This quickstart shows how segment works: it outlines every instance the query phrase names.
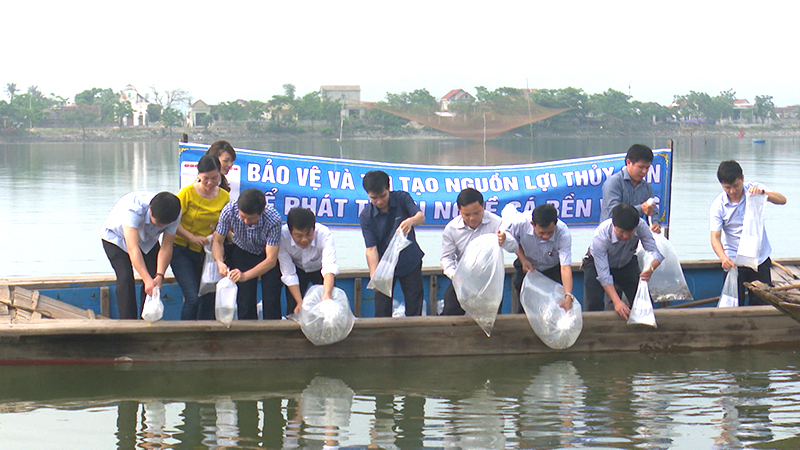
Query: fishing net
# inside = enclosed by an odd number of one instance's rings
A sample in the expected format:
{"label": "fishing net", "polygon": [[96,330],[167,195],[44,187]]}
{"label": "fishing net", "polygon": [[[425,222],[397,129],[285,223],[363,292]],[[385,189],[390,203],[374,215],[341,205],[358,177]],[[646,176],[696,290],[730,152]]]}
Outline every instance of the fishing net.
{"label": "fishing net", "polygon": [[488,103],[473,103],[451,106],[448,111],[441,111],[432,106],[408,105],[391,105],[385,102],[370,104],[370,107],[419,123],[454,136],[479,142],[497,137],[509,131],[522,126],[541,121],[566,111],[571,108],[556,109],[544,107],[532,102],[523,95],[519,95]]}

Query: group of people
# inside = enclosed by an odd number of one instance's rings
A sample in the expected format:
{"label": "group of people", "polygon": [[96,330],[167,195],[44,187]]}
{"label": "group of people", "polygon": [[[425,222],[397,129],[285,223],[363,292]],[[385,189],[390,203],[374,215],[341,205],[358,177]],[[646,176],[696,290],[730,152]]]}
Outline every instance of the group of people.
{"label": "group of people", "polygon": [[225,177],[236,159],[235,149],[227,141],[216,141],[196,164],[198,173],[193,183],[184,187],[177,195],[170,193],[131,192],[118,200],[101,227],[102,243],[117,277],[115,291],[120,319],[137,319],[141,314],[141,305],[137,308],[134,269],[142,279],[142,297],[153,294],[154,287],[162,285],[167,267],[171,267],[183,295],[182,320],[214,320],[214,292],[199,295],[206,255],[205,248],[209,247],[219,273],[237,283],[237,311],[239,320],[258,319],[257,300],[259,282],[262,289],[263,319],[280,319],[282,315],[280,299],[281,289],[285,287],[288,313],[300,311],[303,293],[311,283],[322,284],[324,288],[323,298],[331,298],[335,277],[339,271],[333,239],[329,229],[316,221],[312,211],[300,208],[291,209],[283,226],[280,214],[267,203],[263,192],[256,189],[245,189],[235,201],[230,199],[230,185]]}
{"label": "group of people", "polygon": [[[104,248],[117,276],[116,293],[120,319],[137,319],[142,312],[137,306],[133,270],[141,276],[143,294],[150,294],[163,283],[165,271],[170,266],[184,296],[181,320],[214,320],[214,294],[198,295],[206,253],[203,248],[210,245],[220,276],[227,276],[238,285],[237,303],[239,319],[257,319],[256,298],[260,281],[264,319],[281,319],[281,289],[286,291],[286,313],[299,312],[305,292],[310,284],[323,284],[323,299],[330,298],[339,269],[331,230],[316,221],[312,211],[295,207],[286,214],[286,225],[259,189],[245,189],[236,200],[230,200],[230,186],[225,177],[237,157],[234,148],[225,141],[216,141],[197,163],[198,177],[176,195],[168,193],[133,192],[122,197],[108,215],[100,231]],[[663,260],[652,234],[660,233],[659,208],[646,177],[654,158],[651,148],[637,143],[627,151],[624,168],[603,183],[603,204],[600,221],[581,265],[584,272],[584,309],[591,311],[614,310],[627,320],[640,278],[647,281]],[[576,300],[573,291],[571,233],[552,204],[540,204],[532,210],[530,220],[518,221],[501,230],[501,218],[485,209],[483,196],[478,190],[469,187],[460,192],[456,201],[459,214],[447,224],[443,232],[441,263],[444,275],[452,279],[468,245],[478,236],[496,233],[498,245],[517,256],[512,286],[519,293],[526,272],[538,271],[564,286],[565,297],[560,306],[569,309]],[[402,231],[411,243],[398,254],[392,285],[400,282],[407,316],[421,315],[423,306],[422,253],[413,228],[425,222],[425,216],[408,192],[391,190],[389,175],[377,169],[364,174],[362,185],[369,199],[359,217],[371,278],[397,229]],[[741,167],[734,161],[721,162],[716,176],[724,189],[711,205],[711,243],[725,270],[739,270],[739,304],[745,300],[744,282],[758,280],[770,284],[771,250],[765,231],[762,237],[758,271],[734,265],[742,230],[747,197],[745,193],[766,194],[769,202],[783,205],[787,198],[759,183],[745,183]],[[464,315],[452,285],[445,291],[442,315]],[[393,308],[393,298],[375,290],[375,317],[391,317]],[[654,258],[641,270],[635,253],[639,242]]]}

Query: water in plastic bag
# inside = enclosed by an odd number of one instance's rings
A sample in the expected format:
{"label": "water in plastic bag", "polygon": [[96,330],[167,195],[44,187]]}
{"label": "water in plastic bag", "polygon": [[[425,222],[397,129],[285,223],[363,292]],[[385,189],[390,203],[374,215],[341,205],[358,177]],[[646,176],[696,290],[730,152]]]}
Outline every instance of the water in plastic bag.
{"label": "water in plastic bag", "polygon": [[389,297],[392,297],[395,268],[401,251],[409,245],[411,241],[407,239],[407,235],[398,228],[389,243],[376,269],[367,286],[367,289],[371,289],[379,291]]}
{"label": "water in plastic bag", "polygon": [[215,302],[215,318],[229,328],[236,314],[237,306],[237,300],[238,286],[229,277],[225,277],[217,283]]}
{"label": "water in plastic bag", "polygon": [[466,314],[473,318],[487,336],[491,335],[498,310],[502,300],[505,272],[503,254],[497,240],[497,236],[493,234],[485,234],[474,239],[467,247],[457,266],[452,282],[459,302]]}
{"label": "water in plastic bag", "polygon": [[[663,302],[679,300],[692,300],[693,298],[687,284],[676,252],[671,242],[660,233],[652,233],[659,251],[664,257],[659,266],[653,273],[649,282],[650,295],[653,302]],[[651,264],[653,256],[640,245],[637,251],[640,271]]]}
{"label": "water in plastic bag", "polygon": [[746,198],[745,213],[743,221],[743,226],[736,257],[734,262],[738,266],[748,267],[756,271],[758,270],[759,258],[764,227],[764,216],[767,194],[752,194],[745,192]]}
{"label": "water in plastic bag", "polygon": [[631,307],[631,312],[627,322],[628,325],[638,324],[650,326],[656,328],[657,325],[652,303],[649,290],[648,282],[640,279],[638,285],[636,294]]}
{"label": "water in plastic bag", "polygon": [[538,272],[528,272],[524,278],[521,290],[520,299],[531,326],[536,335],[549,347],[555,349],[564,349],[573,345],[582,331],[582,309],[579,302],[573,300],[571,310],[566,310],[558,305],[564,300],[565,294],[563,286]]}
{"label": "water in plastic bag", "polygon": [[213,256],[212,251],[212,236],[208,236],[209,242],[204,248],[205,254],[205,258],[199,288],[198,296],[199,296],[216,291],[216,284],[223,278],[219,271],[216,261]]}
{"label": "water in plastic bag", "polygon": [[154,286],[152,295],[147,295],[143,306],[142,319],[150,323],[155,322],[161,319],[163,315],[164,306],[161,300],[160,286]]}
{"label": "water in plastic bag", "polygon": [[720,308],[729,307],[739,307],[738,288],[738,267],[728,270],[723,286],[719,301],[717,306]]}
{"label": "water in plastic bag", "polygon": [[309,287],[303,299],[301,310],[299,316],[299,321],[303,334],[315,345],[326,345],[338,342],[346,338],[354,327],[355,317],[351,310],[347,295],[342,289],[334,287],[331,299],[321,300],[325,288],[321,285],[314,285]]}

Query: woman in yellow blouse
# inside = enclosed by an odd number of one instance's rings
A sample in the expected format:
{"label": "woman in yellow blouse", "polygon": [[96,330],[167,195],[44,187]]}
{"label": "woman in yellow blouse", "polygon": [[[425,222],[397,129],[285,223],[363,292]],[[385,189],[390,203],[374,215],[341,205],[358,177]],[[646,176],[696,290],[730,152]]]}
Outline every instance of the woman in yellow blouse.
{"label": "woman in yellow blouse", "polygon": [[184,296],[184,300],[181,316],[181,320],[214,320],[214,292],[199,297],[198,295],[205,254],[203,247],[209,242],[207,236],[211,235],[217,224],[221,209],[231,200],[228,192],[220,188],[221,175],[219,159],[211,155],[204,155],[198,162],[198,175],[194,183],[183,188],[177,195],[181,203],[181,218],[175,238],[171,268]]}

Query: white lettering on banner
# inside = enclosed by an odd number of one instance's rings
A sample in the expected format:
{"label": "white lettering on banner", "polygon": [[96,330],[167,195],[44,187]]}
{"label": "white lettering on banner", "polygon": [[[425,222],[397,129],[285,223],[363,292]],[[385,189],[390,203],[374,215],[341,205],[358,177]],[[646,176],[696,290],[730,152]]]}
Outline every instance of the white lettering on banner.
{"label": "white lettering on banner", "polygon": [[345,169],[344,172],[337,171],[331,170],[327,171],[329,184],[332,189],[344,189],[355,190],[354,181],[351,173],[349,169]]}
{"label": "white lettering on banner", "polygon": [[332,218],[336,217],[341,218],[345,218],[345,207],[350,201],[345,198],[331,198],[329,194],[325,194],[322,198],[308,197],[300,197],[286,196],[284,199],[284,210],[283,214],[287,215],[292,208],[299,207],[308,209],[314,213],[316,217],[328,218]]}
{"label": "white lettering on banner", "polygon": [[354,201],[358,207],[358,211],[357,216],[360,216],[363,210],[367,205],[370,201],[367,199],[355,199]]}
{"label": "white lettering on banner", "polygon": [[532,190],[539,189],[543,192],[547,192],[549,188],[557,188],[558,184],[556,174],[554,173],[545,172],[535,176],[535,183],[529,174],[524,177],[525,187],[528,190]]}
{"label": "white lettering on banner", "polygon": [[560,218],[568,219],[575,218],[582,218],[591,216],[592,199],[574,199],[575,194],[570,192],[562,201],[554,200],[548,200],[547,203],[551,204],[557,209]]}
{"label": "white lettering on banner", "polygon": [[441,202],[443,201],[434,201],[434,220],[449,220],[457,216],[459,212],[458,211],[457,203],[449,201]]}
{"label": "white lettering on banner", "polygon": [[606,167],[600,168],[595,164],[593,164],[590,169],[579,170],[564,172],[562,174],[566,180],[567,187],[580,186],[597,186],[602,184],[604,180],[613,175],[614,167]]}
{"label": "white lettering on banner", "polygon": [[649,184],[660,183],[661,181],[661,164],[654,164],[649,168],[647,176],[647,180]]}
{"label": "white lettering on banner", "polygon": [[448,178],[446,177],[444,181],[445,181],[445,188],[446,192],[451,193],[459,192],[463,189],[460,188],[460,180],[457,178]]}
{"label": "white lettering on banner", "polygon": [[296,168],[298,185],[303,187],[308,186],[316,190],[322,187],[320,183],[321,176],[321,171],[318,166],[312,166],[311,168],[307,168],[299,167]]}
{"label": "white lettering on banner", "polygon": [[499,202],[497,196],[493,196],[491,197],[485,201],[485,205],[484,209],[487,211],[494,213],[497,213],[498,206]]}

